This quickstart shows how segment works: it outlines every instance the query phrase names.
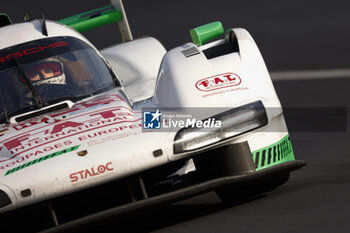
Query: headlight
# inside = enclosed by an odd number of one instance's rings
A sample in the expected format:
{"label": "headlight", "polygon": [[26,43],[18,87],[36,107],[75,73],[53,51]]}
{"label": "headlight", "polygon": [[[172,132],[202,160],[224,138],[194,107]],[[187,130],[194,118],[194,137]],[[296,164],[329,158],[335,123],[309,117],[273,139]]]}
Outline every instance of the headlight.
{"label": "headlight", "polygon": [[[257,101],[252,103],[235,108],[211,117],[217,121],[221,121],[221,127],[215,128],[213,127],[209,129],[205,128],[189,127],[180,129],[177,133],[174,140],[174,154],[182,153],[201,148],[236,136],[247,132],[263,126],[267,125],[268,121],[265,109],[261,101]],[[206,119],[202,121],[208,120]]]}

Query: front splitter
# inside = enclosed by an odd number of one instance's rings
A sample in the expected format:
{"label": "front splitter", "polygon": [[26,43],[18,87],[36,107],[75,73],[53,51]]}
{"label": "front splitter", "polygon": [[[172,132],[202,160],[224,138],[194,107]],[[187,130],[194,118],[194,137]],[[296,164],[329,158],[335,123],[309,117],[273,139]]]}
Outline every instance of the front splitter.
{"label": "front splitter", "polygon": [[276,174],[290,172],[298,169],[306,165],[306,162],[302,161],[291,161],[258,171],[256,171],[246,174],[216,178],[173,191],[146,199],[116,207],[83,217],[51,228],[43,231],[44,232],[59,232],[72,230],[76,230],[87,227],[91,224],[95,224],[100,221],[112,218],[125,213],[147,208],[153,206],[175,202],[214,190],[220,188],[227,186],[233,187],[237,185],[238,186],[251,181]]}

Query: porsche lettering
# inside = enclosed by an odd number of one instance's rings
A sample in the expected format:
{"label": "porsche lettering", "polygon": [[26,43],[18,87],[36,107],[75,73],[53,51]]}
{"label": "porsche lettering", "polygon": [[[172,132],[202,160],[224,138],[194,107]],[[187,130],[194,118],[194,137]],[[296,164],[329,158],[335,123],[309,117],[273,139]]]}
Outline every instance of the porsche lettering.
{"label": "porsche lettering", "polygon": [[0,57],[0,62],[5,62],[13,59],[22,57],[26,55],[30,55],[32,54],[41,52],[49,48],[56,48],[70,45],[68,43],[64,41],[59,41],[61,42],[56,42],[41,46],[34,47],[30,48],[20,51],[14,52],[14,53],[3,56]]}

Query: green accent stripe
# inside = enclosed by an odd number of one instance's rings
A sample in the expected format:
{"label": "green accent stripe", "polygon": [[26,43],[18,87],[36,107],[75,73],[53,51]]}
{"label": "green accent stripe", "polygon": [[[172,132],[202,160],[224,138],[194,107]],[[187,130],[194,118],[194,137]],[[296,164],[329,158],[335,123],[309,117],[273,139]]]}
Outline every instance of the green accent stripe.
{"label": "green accent stripe", "polygon": [[56,152],[50,154],[39,158],[31,161],[31,162],[26,163],[20,166],[19,166],[7,171],[4,176],[6,176],[20,170],[25,168],[27,167],[35,164],[46,160],[63,154],[76,150],[81,146],[79,145],[72,147]]}
{"label": "green accent stripe", "polygon": [[256,170],[260,170],[263,169],[279,164],[290,161],[294,161],[295,159],[289,134],[287,134],[287,135],[277,142],[268,146],[259,149],[252,152],[253,159],[257,167]]}
{"label": "green accent stripe", "polygon": [[57,21],[59,22],[73,28],[79,32],[83,32],[115,22],[123,20],[122,19],[122,15],[121,11],[116,11],[111,4],[103,7],[93,10],[82,13],[66,18]]}

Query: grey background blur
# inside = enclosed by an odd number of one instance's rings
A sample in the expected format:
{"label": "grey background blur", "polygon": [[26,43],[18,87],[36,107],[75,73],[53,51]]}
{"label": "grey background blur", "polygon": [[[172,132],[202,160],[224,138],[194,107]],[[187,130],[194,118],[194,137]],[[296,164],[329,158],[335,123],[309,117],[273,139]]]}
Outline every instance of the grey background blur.
{"label": "grey background blur", "polygon": [[[317,1],[298,0],[290,1],[268,0],[264,1],[254,0],[241,1],[209,0],[194,0],[190,1],[180,0],[149,0],[145,1],[135,0],[123,0],[132,32],[135,38],[147,35],[153,36],[162,42],[168,50],[191,40],[188,30],[194,27],[214,21],[220,20],[226,29],[232,27],[242,27],[247,29],[255,39],[264,57],[270,71],[350,68],[348,56],[350,49],[350,1],[341,0],[327,1],[323,0]],[[81,0],[69,1],[65,0],[55,1],[25,1],[14,0],[1,2],[0,11],[8,14],[14,22],[22,22],[26,12],[31,12],[34,18],[40,18],[43,13],[47,19],[57,20],[109,4],[109,0]],[[115,25],[110,25],[84,33],[99,49],[121,41]]]}

